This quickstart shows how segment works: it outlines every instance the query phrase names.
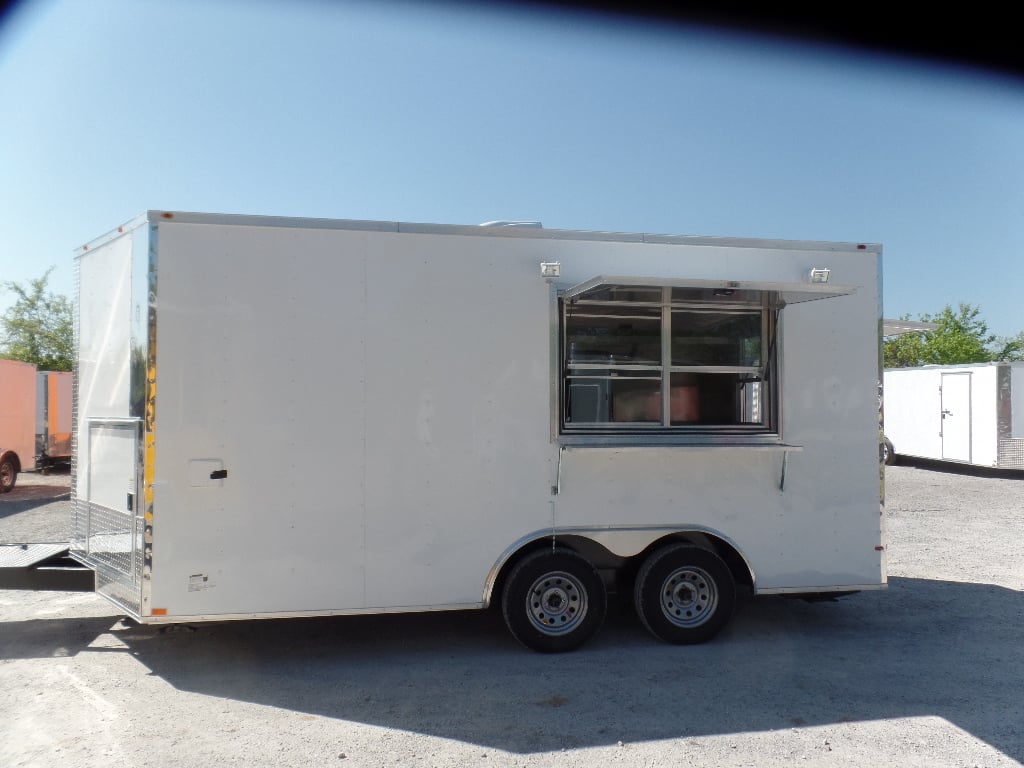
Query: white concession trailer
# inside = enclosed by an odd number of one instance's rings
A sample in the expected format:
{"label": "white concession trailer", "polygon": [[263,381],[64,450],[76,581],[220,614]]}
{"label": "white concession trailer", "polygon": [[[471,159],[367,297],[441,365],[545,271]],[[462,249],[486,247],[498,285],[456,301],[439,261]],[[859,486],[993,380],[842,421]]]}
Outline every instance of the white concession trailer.
{"label": "white concession trailer", "polygon": [[893,461],[902,456],[954,462],[1004,469],[1024,470],[1024,362],[1001,362],[994,363],[889,369],[884,372],[885,414],[885,434],[888,460]]}
{"label": "white concession trailer", "polygon": [[514,637],[537,651],[571,650],[600,627],[610,590],[631,594],[644,625],[665,642],[706,641],[728,621],[737,584],[761,594],[830,594],[881,588],[886,582],[879,423],[881,250],[877,245],[561,231],[528,226],[458,226],[150,211],[77,251],[79,300],[72,555],[95,571],[98,591],[142,623],[499,607]]}

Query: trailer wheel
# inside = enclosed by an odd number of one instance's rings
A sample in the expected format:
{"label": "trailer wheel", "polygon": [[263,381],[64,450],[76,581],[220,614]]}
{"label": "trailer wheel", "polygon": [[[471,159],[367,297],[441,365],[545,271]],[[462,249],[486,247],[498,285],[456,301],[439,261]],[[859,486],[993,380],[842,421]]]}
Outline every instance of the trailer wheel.
{"label": "trailer wheel", "polygon": [[895,465],[897,458],[892,442],[887,438],[883,437],[882,450],[882,457],[885,465]]}
{"label": "trailer wheel", "polygon": [[636,578],[634,597],[637,612],[646,628],[657,638],[672,644],[693,644],[708,641],[718,633],[730,619],[735,601],[735,589],[733,577],[724,561],[711,551],[687,544],[675,544],[657,550],[645,561]]}
{"label": "trailer wheel", "polygon": [[11,491],[15,486],[17,475],[17,469],[13,459],[6,455],[0,462],[0,493],[6,493]]}
{"label": "trailer wheel", "polygon": [[595,567],[582,557],[566,548],[530,554],[516,565],[506,582],[502,597],[502,610],[505,621],[512,635],[525,646],[539,652],[549,653],[573,650],[588,640],[602,624],[605,616],[607,600],[603,582]]}

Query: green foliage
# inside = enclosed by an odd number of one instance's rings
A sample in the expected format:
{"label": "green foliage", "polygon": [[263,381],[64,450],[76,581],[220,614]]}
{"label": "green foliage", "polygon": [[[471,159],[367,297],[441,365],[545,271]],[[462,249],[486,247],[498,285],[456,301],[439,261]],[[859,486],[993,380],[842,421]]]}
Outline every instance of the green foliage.
{"label": "green foliage", "polygon": [[1024,330],[1013,337],[1003,337],[997,338],[993,346],[993,360],[1000,361],[1024,361]]}
{"label": "green foliage", "polygon": [[17,297],[15,303],[0,318],[0,355],[7,358],[36,364],[40,370],[66,371],[71,370],[73,358],[73,311],[71,302],[67,297],[49,292],[47,286],[51,268],[42,277],[30,280],[24,285],[13,282],[4,282],[3,287],[13,292]]}
{"label": "green foliage", "polygon": [[[908,333],[885,340],[883,347],[883,363],[885,368],[899,368],[920,366],[925,356],[924,333]],[[900,320],[910,320],[909,316],[902,316]]]}
{"label": "green foliage", "polygon": [[[885,367],[913,367],[934,364],[955,364],[987,362],[1002,359],[997,355],[1003,351],[991,348],[996,341],[996,336],[989,334],[987,325],[981,317],[979,308],[969,304],[961,303],[955,312],[948,304],[938,315],[922,315],[919,320],[938,324],[938,328],[923,333],[907,334],[885,341],[883,355]],[[1006,354],[1012,353],[1014,346],[1011,339]]]}

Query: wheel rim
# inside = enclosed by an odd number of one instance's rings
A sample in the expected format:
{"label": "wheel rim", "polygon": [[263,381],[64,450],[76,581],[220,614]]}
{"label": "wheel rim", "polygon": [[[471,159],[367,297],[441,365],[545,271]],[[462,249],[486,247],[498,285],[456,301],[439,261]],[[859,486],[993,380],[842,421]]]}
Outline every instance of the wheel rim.
{"label": "wheel rim", "polygon": [[660,601],[661,609],[666,619],[676,626],[690,628],[703,624],[713,616],[717,607],[719,598],[717,585],[707,572],[695,566],[688,566],[674,570],[664,581],[660,593]]}
{"label": "wheel rim", "polygon": [[545,635],[562,635],[572,632],[583,622],[588,610],[587,594],[580,580],[568,573],[559,571],[545,574],[533,582],[527,594],[526,605],[527,614],[534,628]]}
{"label": "wheel rim", "polygon": [[6,463],[0,464],[0,487],[7,487],[11,485],[13,481],[14,473],[13,468],[10,464],[5,462]]}

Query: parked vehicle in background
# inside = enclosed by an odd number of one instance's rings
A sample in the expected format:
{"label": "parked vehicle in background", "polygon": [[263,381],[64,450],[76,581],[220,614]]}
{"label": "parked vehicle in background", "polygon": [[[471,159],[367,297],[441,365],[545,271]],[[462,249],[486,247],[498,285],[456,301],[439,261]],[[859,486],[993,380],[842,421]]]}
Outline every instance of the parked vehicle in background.
{"label": "parked vehicle in background", "polygon": [[37,372],[36,365],[12,360],[0,359],[0,493],[12,491],[20,472],[36,470],[45,472],[55,467],[70,465],[72,450],[72,401],[73,377],[71,372]]}
{"label": "parked vehicle in background", "polygon": [[39,471],[47,472],[54,468],[69,467],[72,454],[72,424],[73,376],[71,372],[42,371],[37,374],[36,407],[36,466]]}
{"label": "parked vehicle in background", "polygon": [[35,433],[36,365],[12,360],[0,359],[0,494],[9,492],[15,487],[18,473],[35,468]]}
{"label": "parked vehicle in background", "polygon": [[884,372],[884,416],[887,462],[892,463],[902,456],[1009,469],[1024,469],[1024,362],[994,363],[891,369]]}

